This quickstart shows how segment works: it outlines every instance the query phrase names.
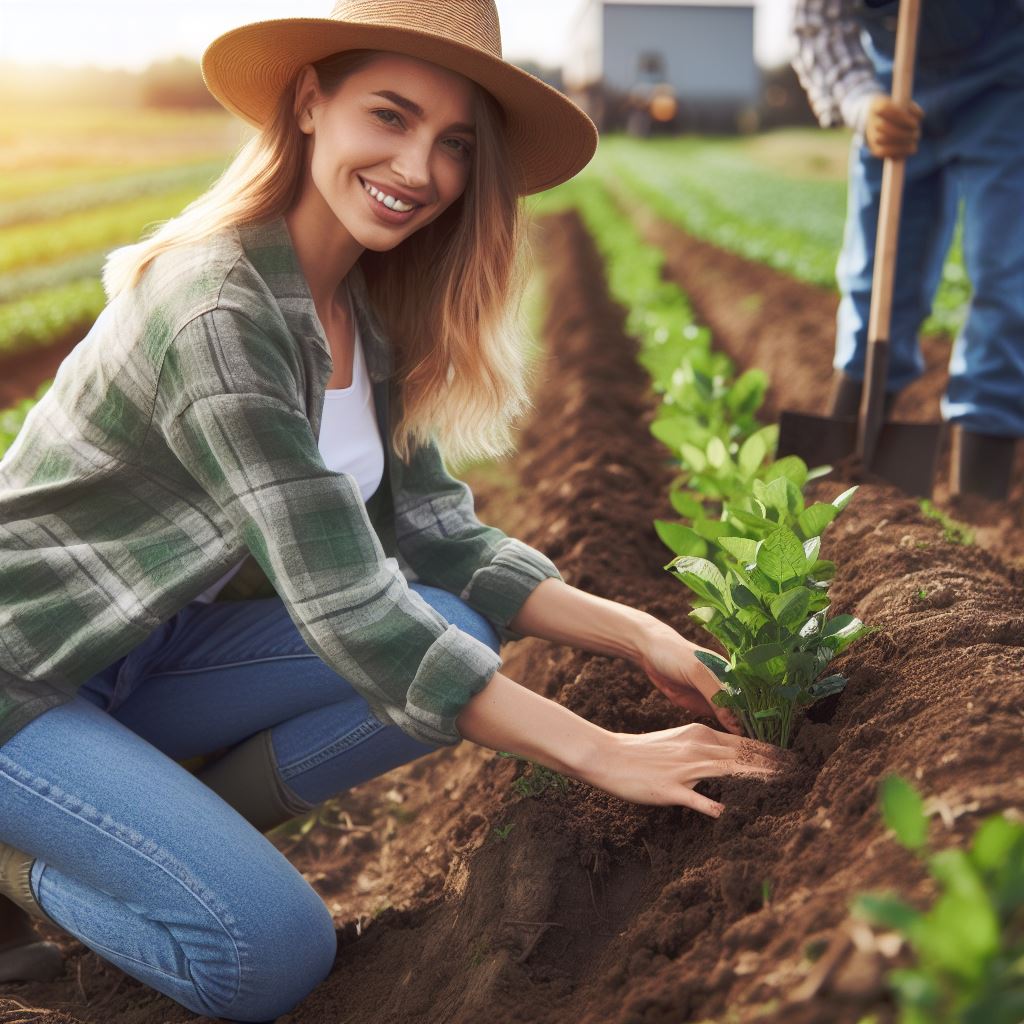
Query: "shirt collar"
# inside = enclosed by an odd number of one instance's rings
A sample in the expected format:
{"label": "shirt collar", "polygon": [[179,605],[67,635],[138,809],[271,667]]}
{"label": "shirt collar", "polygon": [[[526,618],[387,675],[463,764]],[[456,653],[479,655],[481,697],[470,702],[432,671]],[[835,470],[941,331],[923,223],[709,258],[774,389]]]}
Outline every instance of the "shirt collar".
{"label": "shirt collar", "polygon": [[[284,217],[280,215],[268,222],[238,226],[238,235],[247,257],[276,300],[294,337],[314,340],[329,357],[330,348],[317,315],[308,283],[302,273]],[[364,358],[371,381],[380,382],[390,377],[393,368],[390,344],[370,302],[363,273],[357,262],[350,272],[347,279],[362,341]]]}

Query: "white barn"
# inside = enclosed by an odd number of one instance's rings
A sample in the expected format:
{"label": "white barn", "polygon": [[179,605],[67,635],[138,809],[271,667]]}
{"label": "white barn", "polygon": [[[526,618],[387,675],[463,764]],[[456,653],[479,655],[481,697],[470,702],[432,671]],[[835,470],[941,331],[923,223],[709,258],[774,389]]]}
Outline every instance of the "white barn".
{"label": "white barn", "polygon": [[679,104],[680,127],[735,127],[739,118],[759,104],[760,74],[754,58],[754,2],[699,3],[682,0],[585,0],[572,33],[572,51],[563,72],[566,90],[601,121],[612,114],[621,98],[647,83],[671,87]]}

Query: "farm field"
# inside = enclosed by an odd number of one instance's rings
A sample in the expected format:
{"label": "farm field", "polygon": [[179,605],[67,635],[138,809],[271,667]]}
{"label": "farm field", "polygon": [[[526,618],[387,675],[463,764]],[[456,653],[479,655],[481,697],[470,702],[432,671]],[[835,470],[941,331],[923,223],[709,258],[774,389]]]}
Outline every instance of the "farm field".
{"label": "farm field", "polygon": [[[873,628],[829,666],[847,681],[794,720],[792,764],[775,784],[730,780],[700,787],[728,808],[717,821],[677,808],[643,808],[468,744],[432,755],[352,791],[270,835],[328,902],[338,923],[339,955],[331,976],[284,1021],[644,1024],[893,1024],[900,1018],[885,972],[911,963],[911,951],[891,927],[873,929],[850,911],[858,893],[890,891],[922,909],[941,891],[921,861],[887,830],[879,809],[879,784],[892,773],[910,780],[926,799],[929,844],[936,851],[967,850],[980,821],[1006,810],[1021,820],[1024,686],[1024,465],[1018,452],[1018,486],[1007,503],[952,502],[943,471],[932,510],[869,478],[799,481],[806,506],[828,505],[853,484],[859,489],[821,538],[820,555],[837,566],[829,593],[832,615],[857,617]],[[791,251],[835,252],[842,221],[843,140],[821,132],[725,142],[657,142],[652,149],[613,138],[591,171],[538,205],[534,246],[543,286],[537,392],[514,459],[470,471],[480,517],[546,552],[574,586],[647,610],[701,643],[717,646],[689,615],[693,595],[663,567],[673,558],[666,539],[714,558],[717,533],[703,519],[694,481],[714,464],[741,465],[739,451],[785,407],[821,412],[830,368],[835,293],[776,241],[758,254],[734,241],[790,230]],[[633,665],[528,639],[505,647],[503,672],[609,729],[631,733],[688,722]],[[201,1021],[53,929],[68,958],[64,977],[54,984],[0,986],[0,1019],[123,1024]],[[901,397],[898,413],[921,420],[936,414],[948,339],[927,338],[928,373]],[[677,158],[686,148],[691,186],[721,182],[720,217],[694,222],[662,205],[688,189]],[[805,187],[820,216],[782,218],[780,200],[758,203],[752,182],[757,176],[794,208]],[[23,400],[0,424],[11,436],[46,374],[35,373],[10,400]],[[747,446],[749,473],[774,481],[767,451],[756,466]],[[947,311],[958,309],[956,270],[948,273]],[[1014,1017],[990,1015],[976,1021],[1016,1024]],[[680,351],[689,369],[673,372]]]}

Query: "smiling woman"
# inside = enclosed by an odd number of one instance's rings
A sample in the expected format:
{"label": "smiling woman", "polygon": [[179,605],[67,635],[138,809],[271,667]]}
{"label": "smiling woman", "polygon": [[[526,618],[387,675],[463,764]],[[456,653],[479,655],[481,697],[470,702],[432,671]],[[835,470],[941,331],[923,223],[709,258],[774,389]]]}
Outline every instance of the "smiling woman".
{"label": "smiling woman", "polygon": [[[561,95],[502,59],[497,15],[490,0],[340,0],[330,18],[265,21],[231,31],[208,47],[202,66],[209,89],[227,108],[260,128],[217,183],[153,236],[110,257],[103,277],[110,300],[89,335],[67,358],[0,465],[0,981],[43,976],[61,967],[56,947],[37,941],[25,915],[51,920],[104,958],[197,1013],[255,1022],[289,1012],[330,971],[337,947],[330,914],[308,883],[261,833],[368,779],[461,739],[520,755],[639,803],[686,806],[714,817],[723,808],[693,788],[703,778],[774,771],[766,749],[739,738],[736,719],[710,702],[719,687],[689,641],[651,616],[569,587],[545,554],[478,521],[468,487],[448,474],[443,458],[503,452],[526,395],[520,335],[510,317],[520,293],[521,196],[564,182],[592,157],[597,135],[587,116]],[[636,736],[606,731],[501,674],[500,640],[528,635],[635,660],[672,702],[720,721],[729,733],[694,724]]]}

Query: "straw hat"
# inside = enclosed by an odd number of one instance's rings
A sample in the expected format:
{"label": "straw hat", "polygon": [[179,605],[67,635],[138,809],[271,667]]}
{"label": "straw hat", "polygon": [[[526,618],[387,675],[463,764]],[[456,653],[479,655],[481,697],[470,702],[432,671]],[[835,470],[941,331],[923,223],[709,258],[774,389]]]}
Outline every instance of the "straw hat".
{"label": "straw hat", "polygon": [[206,86],[224,107],[257,127],[271,118],[282,89],[302,66],[343,51],[355,49],[385,50],[423,59],[463,75],[489,91],[506,113],[506,135],[525,172],[525,195],[542,191],[569,179],[588,163],[597,147],[597,129],[583,111],[555,89],[502,59],[500,31],[494,0],[338,0],[329,18],[285,18],[247,24],[221,35],[206,49],[201,62]]}

